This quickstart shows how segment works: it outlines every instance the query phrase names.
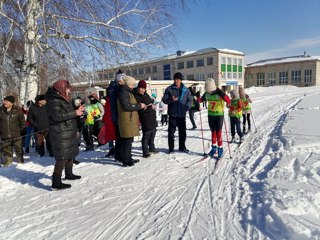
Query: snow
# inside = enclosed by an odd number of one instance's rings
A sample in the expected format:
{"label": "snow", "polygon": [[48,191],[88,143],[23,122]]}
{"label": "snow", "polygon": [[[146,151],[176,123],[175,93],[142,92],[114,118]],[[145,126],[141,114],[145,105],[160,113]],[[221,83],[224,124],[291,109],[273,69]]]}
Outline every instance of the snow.
{"label": "snow", "polygon": [[246,65],[249,67],[263,66],[268,65],[275,64],[290,63],[294,62],[311,61],[320,61],[320,56],[306,56],[302,55],[300,56],[292,57],[288,57],[272,59],[263,60],[248,64]]}
{"label": "snow", "polygon": [[[0,168],[0,239],[243,239],[320,239],[320,111],[320,87],[298,88],[290,86],[277,86],[265,88],[252,87],[246,91],[253,100],[253,131],[246,135],[244,142],[239,148],[234,144],[230,145],[232,158],[230,156],[225,135],[224,140],[225,156],[214,171],[214,160],[207,160],[191,165],[204,154],[201,131],[201,122],[203,127],[205,152],[209,150],[210,140],[206,110],[195,114],[198,130],[187,130],[187,146],[191,151],[190,155],[178,151],[168,156],[166,127],[159,126],[155,143],[161,152],[147,159],[142,158],[140,138],[136,138],[133,147],[133,156],[141,161],[131,168],[122,168],[116,161],[104,157],[109,147],[102,146],[91,152],[82,151],[77,159],[82,162],[74,167],[74,172],[81,175],[82,179],[74,181],[64,181],[73,184],[71,189],[60,191],[50,191],[54,159],[47,157],[40,158],[33,152],[26,155],[25,165],[13,163],[10,167]],[[187,126],[191,129],[191,123],[187,118]]]}

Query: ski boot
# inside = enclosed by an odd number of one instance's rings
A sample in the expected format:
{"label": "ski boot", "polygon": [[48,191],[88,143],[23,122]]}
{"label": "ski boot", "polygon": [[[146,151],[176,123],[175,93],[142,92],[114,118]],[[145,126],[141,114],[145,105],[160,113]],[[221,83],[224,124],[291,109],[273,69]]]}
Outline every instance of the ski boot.
{"label": "ski boot", "polygon": [[223,149],[224,148],[220,147],[218,149],[218,157],[219,159],[223,157]]}
{"label": "ski boot", "polygon": [[212,148],[208,155],[212,158],[215,154],[217,150],[217,146],[216,145],[212,145]]}

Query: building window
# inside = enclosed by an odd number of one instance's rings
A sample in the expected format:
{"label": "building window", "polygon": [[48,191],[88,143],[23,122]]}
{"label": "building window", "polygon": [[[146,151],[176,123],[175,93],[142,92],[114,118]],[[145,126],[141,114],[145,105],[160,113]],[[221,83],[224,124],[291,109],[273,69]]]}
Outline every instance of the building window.
{"label": "building window", "polygon": [[276,72],[269,72],[268,75],[268,85],[271,86],[276,85]]}
{"label": "building window", "polygon": [[113,73],[109,73],[108,76],[109,78],[113,78]]}
{"label": "building window", "polygon": [[312,69],[306,69],[305,71],[304,82],[307,83],[311,83],[312,79]]}
{"label": "building window", "polygon": [[260,86],[265,85],[265,73],[257,73],[257,86]]}
{"label": "building window", "polygon": [[199,59],[197,60],[196,61],[196,65],[197,67],[201,67],[204,66],[204,59]]}
{"label": "building window", "polygon": [[238,64],[238,60],[239,59],[235,58],[233,60],[233,65],[237,65]]}
{"label": "building window", "polygon": [[213,57],[208,57],[207,60],[207,65],[213,65]]}
{"label": "building window", "polygon": [[197,74],[196,80],[205,80],[205,74],[204,73],[201,73]]}
{"label": "building window", "polygon": [[144,73],[144,68],[139,68],[139,75],[143,75]]}
{"label": "building window", "polygon": [[108,74],[103,74],[103,78],[106,79],[108,78]]}
{"label": "building window", "polygon": [[194,66],[194,61],[187,61],[187,68],[193,68]]}
{"label": "building window", "polygon": [[187,80],[194,80],[194,74],[189,74],[191,75],[187,75]]}
{"label": "building window", "polygon": [[128,70],[125,72],[127,73],[125,74],[130,76],[131,75],[131,71],[129,70]]}
{"label": "building window", "polygon": [[226,57],[221,57],[221,64],[226,64]]}
{"label": "building window", "polygon": [[237,79],[237,73],[233,73],[233,79]]}
{"label": "building window", "polygon": [[240,71],[238,74],[238,78],[241,79],[243,78],[243,75]]}
{"label": "building window", "polygon": [[177,67],[177,69],[184,69],[184,62],[178,62]]}
{"label": "building window", "polygon": [[207,78],[214,78],[214,73],[212,72],[207,74]]}
{"label": "building window", "polygon": [[227,60],[227,64],[230,65],[232,64],[232,58],[228,57]]}
{"label": "building window", "polygon": [[148,74],[152,73],[151,72],[151,67],[146,67],[145,69],[145,73]]}
{"label": "building window", "polygon": [[135,76],[137,75],[137,69],[132,69],[132,75]]}
{"label": "building window", "polygon": [[288,84],[288,72],[279,72],[279,84]]}
{"label": "building window", "polygon": [[170,64],[166,64],[164,65],[163,66],[163,72],[164,80],[170,80],[171,78]]}
{"label": "building window", "polygon": [[301,70],[296,70],[292,71],[292,84],[296,84],[301,83]]}
{"label": "building window", "polygon": [[157,66],[153,66],[152,68],[152,72],[155,73],[157,72]]}
{"label": "building window", "polygon": [[242,66],[242,59],[238,59],[238,65],[241,66]]}

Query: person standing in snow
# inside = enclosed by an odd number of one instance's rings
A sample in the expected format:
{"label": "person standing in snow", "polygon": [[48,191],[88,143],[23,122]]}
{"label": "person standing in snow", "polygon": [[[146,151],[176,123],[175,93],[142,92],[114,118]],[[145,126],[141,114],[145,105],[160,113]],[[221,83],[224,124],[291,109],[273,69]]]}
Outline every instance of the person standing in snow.
{"label": "person standing in snow", "polygon": [[124,86],[120,88],[117,99],[118,118],[118,122],[121,140],[121,148],[120,152],[121,156],[120,157],[124,167],[132,166],[138,161],[132,159],[132,155],[131,152],[132,148],[132,144],[134,137],[140,135],[139,130],[139,116],[137,111],[142,109],[146,109],[146,105],[143,103],[138,103],[135,97],[133,88],[135,87],[136,81],[133,77],[129,76],[123,76],[123,80],[125,84]]}
{"label": "person standing in snow", "polygon": [[15,97],[11,95],[4,97],[2,108],[0,106],[0,146],[3,163],[4,166],[9,166],[13,162],[14,150],[16,155],[17,161],[19,163],[24,163],[22,143],[21,133],[26,126],[24,115],[20,107],[14,105],[15,101]]}
{"label": "person standing in snow", "polygon": [[158,109],[161,116],[161,124],[163,127],[164,123],[166,126],[168,122],[168,116],[167,112],[168,114],[167,108],[168,108],[167,104],[165,104],[162,100],[159,104]]}
{"label": "person standing in snow", "polygon": [[190,92],[188,88],[182,83],[183,78],[182,73],[178,72],[174,74],[174,83],[168,87],[166,89],[162,99],[163,102],[168,105],[169,124],[168,131],[168,136],[169,154],[174,152],[174,140],[176,128],[178,127],[179,135],[179,151],[182,151],[188,154],[189,150],[185,147],[186,135],[186,114],[189,110],[191,106],[192,101],[192,97]]}
{"label": "person standing in snow", "polygon": [[118,94],[120,90],[125,84],[123,78],[126,75],[120,70],[122,69],[119,69],[116,74],[114,81],[112,81],[107,89],[110,103],[111,118],[116,130],[116,137],[114,154],[115,160],[122,162],[121,155],[121,144],[122,144],[121,140],[119,127],[118,122],[118,111],[117,102]]}
{"label": "person standing in snow", "polygon": [[243,104],[242,100],[239,97],[239,95],[237,90],[231,90],[230,93],[231,99],[231,103],[229,109],[230,124],[231,130],[231,142],[234,142],[235,140],[235,131],[237,131],[237,133],[240,139],[240,143],[242,143],[242,134],[240,124],[241,124],[240,120],[242,116],[242,112]]}
{"label": "person standing in snow", "polygon": [[193,130],[197,128],[197,127],[194,120],[194,115],[196,111],[197,113],[200,109],[200,105],[197,98],[196,94],[192,87],[189,87],[189,91],[191,92],[192,97],[192,101],[191,108],[189,110],[189,117],[191,122],[193,126],[191,130]]}
{"label": "person standing in snow", "polygon": [[73,161],[79,152],[77,134],[77,116],[83,116],[84,106],[81,106],[75,110],[71,101],[71,84],[66,80],[57,80],[52,86],[48,88],[46,95],[47,103],[46,107],[48,115],[50,137],[52,145],[53,154],[56,161],[54,168],[52,179],[52,189],[61,189],[70,188],[71,184],[65,184],[61,182],[62,171],[65,169],[65,180],[74,180],[79,179],[82,177],[73,174]]}
{"label": "person standing in snow", "polygon": [[102,120],[104,113],[104,108],[102,104],[100,103],[98,95],[95,93],[93,93],[87,97],[89,98],[91,105],[90,103],[90,108],[93,110],[91,111],[94,121],[94,125],[93,134],[96,138],[99,146],[102,145],[98,140],[98,136],[100,131],[103,124]]}
{"label": "person standing in snow", "polygon": [[157,124],[156,115],[156,105],[154,104],[155,99],[151,98],[147,92],[146,91],[147,85],[145,81],[144,80],[140,80],[138,84],[137,88],[133,89],[135,90],[135,97],[138,103],[143,103],[148,106],[147,107],[146,109],[142,109],[138,111],[140,123],[142,127],[142,132],[143,134],[142,139],[142,143],[143,157],[146,158],[150,157],[152,153],[154,154],[159,152],[155,147],[154,141],[156,133]]}
{"label": "person standing in snow", "polygon": [[38,153],[42,158],[45,154],[45,145],[44,145],[46,142],[47,151],[49,152],[49,156],[52,157],[53,156],[49,133],[49,126],[47,113],[46,108],[46,102],[45,95],[41,94],[42,95],[37,95],[35,99],[35,104],[31,105],[28,112],[27,117],[27,121],[31,124],[35,131],[36,137],[36,148]]}
{"label": "person standing in snow", "polygon": [[251,105],[252,101],[250,97],[245,93],[245,89],[242,87],[240,87],[239,90],[239,95],[243,103],[243,110],[242,114],[243,120],[243,134],[246,134],[246,123],[248,123],[248,132],[252,131],[251,130]]}
{"label": "person standing in snow", "polygon": [[209,154],[212,158],[218,150],[218,158],[221,158],[223,156],[222,137],[222,129],[224,121],[224,116],[225,102],[230,105],[230,99],[221,89],[216,86],[214,79],[208,78],[205,83],[205,91],[206,91],[202,97],[201,101],[207,101],[208,107],[208,121],[211,132],[212,138],[211,136],[212,148]]}

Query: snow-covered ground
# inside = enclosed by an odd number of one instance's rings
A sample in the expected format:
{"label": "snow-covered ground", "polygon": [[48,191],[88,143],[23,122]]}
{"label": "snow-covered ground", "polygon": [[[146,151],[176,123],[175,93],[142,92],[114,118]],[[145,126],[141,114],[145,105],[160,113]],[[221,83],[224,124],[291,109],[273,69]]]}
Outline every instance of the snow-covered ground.
{"label": "snow-covered ground", "polygon": [[[26,156],[26,163],[22,165],[13,164],[9,167],[0,169],[0,239],[154,239],[320,239],[320,87],[298,88],[290,86],[278,86],[266,88],[251,88],[246,90],[253,100],[253,131],[247,135],[239,149],[235,144],[230,145],[232,158],[229,151],[224,129],[224,144],[225,156],[214,171],[214,160],[206,160],[193,165],[204,153],[201,131],[201,119],[203,128],[205,151],[209,150],[210,140],[206,110],[196,114],[198,130],[187,130],[187,147],[191,150],[190,154],[181,153],[167,154],[167,134],[166,127],[158,127],[156,144],[161,152],[148,159],[141,158],[141,144],[136,137],[133,148],[134,157],[141,160],[132,168],[123,168],[115,161],[104,157],[107,151],[107,145],[90,152],[81,152],[77,159],[82,163],[75,166],[74,172],[81,175],[83,179],[76,181],[65,181],[72,184],[72,188],[64,191],[50,191],[54,159],[47,157],[40,158],[33,151]],[[188,128],[192,123],[187,119]]]}

